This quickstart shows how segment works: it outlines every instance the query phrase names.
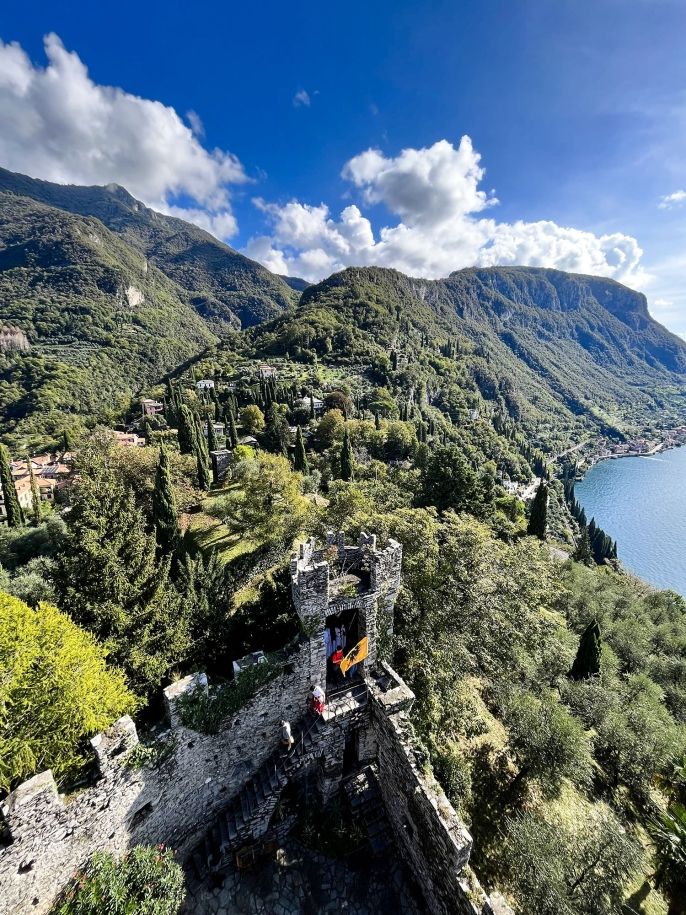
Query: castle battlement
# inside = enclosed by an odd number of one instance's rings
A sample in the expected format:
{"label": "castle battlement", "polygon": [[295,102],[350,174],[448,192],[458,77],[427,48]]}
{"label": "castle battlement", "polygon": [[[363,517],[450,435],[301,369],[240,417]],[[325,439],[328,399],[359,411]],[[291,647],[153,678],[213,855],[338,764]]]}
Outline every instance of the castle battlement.
{"label": "castle battlement", "polygon": [[371,667],[376,660],[379,634],[392,632],[394,606],[401,580],[402,546],[392,538],[384,549],[378,549],[376,536],[361,533],[356,544],[347,544],[344,533],[329,531],[326,537],[326,544],[319,548],[314,537],[300,545],[297,553],[292,556],[290,566],[292,595],[295,609],[308,633],[323,636],[328,619],[339,618],[345,622],[346,614],[354,613],[358,635],[368,637],[369,653],[364,666]]}
{"label": "castle battlement", "polygon": [[[352,746],[360,766],[374,762],[388,820],[397,845],[423,891],[429,910],[437,915],[512,915],[487,897],[468,870],[472,838],[436,782],[418,766],[412,728],[408,717],[415,695],[388,665],[371,659],[359,670],[364,676],[328,695],[324,715],[314,721],[304,708],[309,685],[325,683],[326,661],[322,633],[328,617],[342,606],[337,590],[343,577],[352,575],[357,588],[354,611],[375,659],[377,617],[391,617],[400,580],[401,546],[393,541],[380,551],[373,536],[361,535],[356,545],[346,545],[342,534],[331,534],[320,549],[312,539],[301,545],[291,561],[292,596],[308,633],[273,678],[262,685],[240,710],[224,719],[216,734],[199,733],[182,724],[178,700],[195,691],[209,692],[206,674],[194,672],[164,689],[164,699],[170,727],[155,742],[160,753],[137,754],[138,735],[132,718],[125,716],[90,741],[98,768],[95,783],[63,798],[50,769],[37,774],[13,790],[1,808],[6,830],[0,849],[0,915],[46,914],[63,885],[98,850],[119,854],[138,844],[164,844],[175,849],[181,862],[202,877],[233,865],[233,855],[244,844],[258,843],[279,833],[271,821],[282,791],[289,782],[314,774],[323,801],[340,790],[345,752]],[[299,742],[287,765],[273,764],[279,746],[281,718],[292,722]]]}

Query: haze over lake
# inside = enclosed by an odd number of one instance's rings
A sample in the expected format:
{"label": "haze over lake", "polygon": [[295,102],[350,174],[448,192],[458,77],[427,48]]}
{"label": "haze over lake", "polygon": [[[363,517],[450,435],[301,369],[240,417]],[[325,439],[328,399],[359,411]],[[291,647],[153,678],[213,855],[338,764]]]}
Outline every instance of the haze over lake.
{"label": "haze over lake", "polygon": [[651,457],[638,457],[604,461],[596,465],[574,489],[589,519],[593,518],[617,543],[619,557],[625,567],[656,587],[672,589],[686,596],[686,448],[682,447]]}

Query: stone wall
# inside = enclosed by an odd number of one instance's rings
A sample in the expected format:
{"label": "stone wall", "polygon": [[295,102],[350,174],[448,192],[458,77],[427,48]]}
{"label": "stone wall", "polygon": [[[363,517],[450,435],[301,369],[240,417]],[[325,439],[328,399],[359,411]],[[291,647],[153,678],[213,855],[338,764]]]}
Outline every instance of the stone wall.
{"label": "stone wall", "polygon": [[[190,675],[164,690],[170,729],[158,739],[170,751],[156,768],[134,768],[131,763],[138,741],[135,725],[127,716],[91,741],[99,773],[95,784],[66,798],[59,795],[51,771],[40,773],[11,792],[2,810],[10,842],[0,847],[0,915],[19,915],[26,912],[47,913],[57,892],[97,849],[119,854],[135,844],[165,844],[175,849],[183,862],[237,797],[278,746],[282,717],[296,723],[303,717],[308,686],[324,682],[326,662],[321,634],[330,609],[328,564],[313,541],[306,542],[291,562],[293,600],[309,636],[293,651],[275,678],[263,685],[241,710],[224,721],[217,735],[202,735],[182,725],[178,700],[194,690],[209,690],[205,674]],[[415,696],[389,666],[366,664],[366,680],[355,687],[358,692],[330,700],[315,743],[305,743],[287,777],[291,778],[317,766],[318,786],[324,800],[333,796],[340,786],[346,738],[355,731],[358,761],[376,761],[382,797],[397,845],[421,887],[432,915],[512,915],[503,900],[487,897],[468,865],[472,838],[432,776],[425,772],[416,754],[408,714]],[[390,618],[400,581],[401,547],[393,542],[380,552],[373,537],[361,536],[356,547],[348,547],[339,533],[328,544],[368,567],[372,588],[362,596],[368,635],[376,624],[378,610]],[[264,793],[246,828],[253,838],[265,833],[278,797],[278,790]]]}
{"label": "stone wall", "polygon": [[471,835],[434,778],[424,767],[416,752],[413,729],[407,716],[415,696],[388,665],[381,665],[387,674],[383,688],[376,682],[370,680],[370,720],[367,733],[360,737],[359,747],[367,757],[376,759],[378,780],[386,811],[398,847],[419,885],[432,915],[513,915],[500,896],[495,904],[484,891],[469,865],[472,843]]}
{"label": "stone wall", "polygon": [[59,796],[51,771],[40,773],[17,788],[7,800],[3,814],[12,842],[0,850],[0,915],[48,912],[55,891],[97,850],[107,849],[118,854],[133,844],[163,843],[177,849],[182,860],[198,834],[202,832],[279,742],[281,717],[296,721],[303,715],[310,676],[310,644],[303,644],[277,677],[263,686],[243,709],[226,721],[217,735],[204,735],[182,727],[174,706],[180,694],[204,683],[196,677],[186,678],[166,691],[173,724],[166,738],[174,741],[173,753],[156,769],[135,769],[127,764],[127,754],[138,742],[134,723],[128,718],[121,719],[108,732],[92,739],[100,773],[96,784],[67,798]]}

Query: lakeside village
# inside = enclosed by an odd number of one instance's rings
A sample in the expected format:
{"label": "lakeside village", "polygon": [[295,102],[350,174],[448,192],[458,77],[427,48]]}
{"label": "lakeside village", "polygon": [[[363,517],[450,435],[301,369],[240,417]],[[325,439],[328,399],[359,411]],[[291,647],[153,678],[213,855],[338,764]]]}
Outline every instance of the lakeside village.
{"label": "lakeside village", "polygon": [[[66,446],[60,450],[12,460],[10,466],[19,504],[25,513],[37,513],[38,504],[44,512],[47,505],[64,504],[68,501],[68,491],[75,479],[75,446]],[[626,440],[618,441],[602,436],[584,440],[555,455],[553,460],[572,459],[576,467],[576,479],[580,480],[589,469],[601,461],[629,457],[650,457],[671,449],[686,445],[686,424],[671,428],[646,431]],[[125,428],[109,429],[119,447],[136,448],[149,444],[150,429],[165,430],[165,402],[154,397],[144,397],[139,402],[140,412]],[[229,472],[233,448],[237,445],[259,450],[259,440],[253,434],[239,434],[232,443],[227,423],[215,420],[210,431],[207,421],[203,429],[206,438],[217,446],[210,454],[214,484],[223,483]],[[309,419],[320,418],[330,405],[325,399],[333,393],[322,388],[317,395],[311,392],[293,399],[293,407]],[[539,476],[528,482],[514,481],[501,474],[499,481],[506,491],[527,503],[533,498],[540,480]],[[261,385],[278,382],[279,370],[275,367],[261,362],[255,369],[255,378],[250,380]],[[207,378],[195,380],[195,386],[198,397],[209,404],[216,399],[216,380]],[[239,384],[235,381],[221,381],[222,387],[233,395]],[[3,495],[0,488],[0,525],[7,522]],[[290,449],[294,450],[297,427],[289,425]],[[481,417],[478,410],[470,410],[466,418],[468,422],[477,422]],[[164,439],[165,431],[155,431],[155,441]],[[305,427],[303,434],[305,441],[310,433]]]}

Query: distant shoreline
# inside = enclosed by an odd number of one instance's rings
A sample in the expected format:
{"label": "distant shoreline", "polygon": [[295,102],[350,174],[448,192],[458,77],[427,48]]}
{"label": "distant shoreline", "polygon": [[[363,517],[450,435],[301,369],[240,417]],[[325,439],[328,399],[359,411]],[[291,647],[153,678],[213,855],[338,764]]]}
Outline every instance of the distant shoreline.
{"label": "distant shoreline", "polygon": [[[579,481],[583,479],[588,471],[598,464],[604,461],[638,457],[651,457],[664,452],[686,446],[686,431],[683,426],[676,429],[667,431],[664,437],[648,450],[638,450],[614,452],[597,452],[583,458],[584,469],[577,468],[576,480]],[[577,445],[574,450],[583,448],[583,445]]]}

